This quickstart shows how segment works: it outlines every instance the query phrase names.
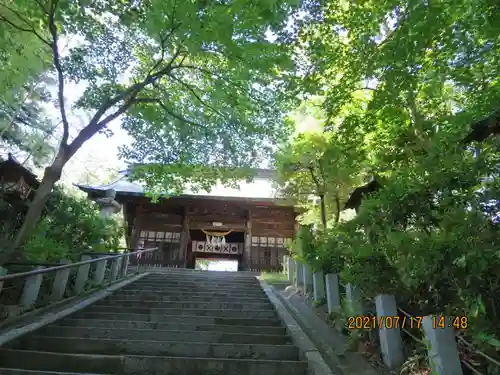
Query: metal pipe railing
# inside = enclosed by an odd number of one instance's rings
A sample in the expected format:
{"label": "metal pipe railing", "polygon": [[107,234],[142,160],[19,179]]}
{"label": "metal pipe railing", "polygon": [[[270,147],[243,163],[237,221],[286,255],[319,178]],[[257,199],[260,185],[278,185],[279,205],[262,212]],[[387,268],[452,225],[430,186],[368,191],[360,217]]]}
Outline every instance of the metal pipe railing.
{"label": "metal pipe railing", "polygon": [[[10,311],[16,316],[25,312],[89,292],[101,286],[110,284],[127,277],[129,273],[129,258],[144,256],[148,258],[159,248],[153,248],[129,252],[117,253],[80,253],[82,260],[72,263],[45,266],[37,262],[26,263],[16,262],[15,265],[31,265],[37,268],[29,271],[9,274],[5,267],[0,267],[0,305],[14,307]],[[22,285],[12,281],[22,279]],[[137,274],[141,269],[140,265],[136,270]],[[49,273],[54,277],[46,277]],[[11,317],[9,312],[6,319]],[[72,270],[77,271],[72,274]]]}
{"label": "metal pipe railing", "polygon": [[[0,282],[8,280],[16,279],[26,277],[49,273],[62,270],[69,268],[73,268],[88,264],[96,263],[100,261],[106,260],[110,260],[125,257],[129,257],[133,255],[141,254],[151,252],[158,250],[158,248],[153,248],[151,249],[147,249],[131,252],[123,253],[115,255],[103,256],[97,258],[58,266],[54,266],[46,268],[42,268],[34,270],[12,274],[8,274],[0,277]],[[98,253],[84,253],[81,255],[101,255]]]}

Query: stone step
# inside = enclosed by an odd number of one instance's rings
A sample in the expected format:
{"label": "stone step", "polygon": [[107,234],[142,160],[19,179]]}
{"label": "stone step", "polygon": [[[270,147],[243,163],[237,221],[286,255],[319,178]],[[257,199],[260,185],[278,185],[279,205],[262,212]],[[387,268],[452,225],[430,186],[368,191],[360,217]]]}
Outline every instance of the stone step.
{"label": "stone step", "polygon": [[248,294],[252,293],[259,294],[264,294],[263,289],[254,287],[250,288],[239,288],[223,286],[197,285],[189,286],[183,285],[179,286],[173,285],[164,285],[160,284],[153,286],[144,286],[133,283],[123,288],[123,290],[137,290],[137,289],[145,291],[171,291],[171,290],[188,292],[192,291],[209,292],[219,292],[231,294]]}
{"label": "stone step", "polygon": [[124,355],[116,356],[57,353],[6,349],[0,349],[0,363],[7,368],[20,368],[28,370],[39,370],[38,374],[48,371],[56,371],[68,373],[104,374],[131,375],[204,375],[210,374],[239,375],[305,375],[307,367],[305,362],[294,361],[214,358],[199,358],[171,357],[139,356]]}
{"label": "stone step", "polygon": [[184,315],[180,316],[159,314],[134,314],[128,313],[94,312],[85,310],[71,315],[71,318],[86,319],[113,320],[119,320],[142,321],[150,322],[173,323],[183,323],[207,325],[226,325],[249,326],[281,326],[281,321],[276,318],[271,319],[259,318],[235,318],[211,316],[196,316]]}
{"label": "stone step", "polygon": [[[186,277],[193,278],[191,277],[210,278],[222,278],[245,279],[251,279],[260,276],[260,272],[232,272],[216,271],[218,272],[196,270],[184,269],[153,268],[146,269],[145,273],[146,272],[152,272],[145,277],[167,277],[171,276]],[[133,265],[130,269],[136,269]]]}
{"label": "stone step", "polygon": [[136,281],[139,282],[161,282],[165,281],[186,282],[216,282],[223,283],[228,282],[240,284],[254,284],[258,285],[259,283],[257,277],[242,278],[226,277],[215,277],[184,275],[148,275]]}
{"label": "stone step", "polygon": [[273,310],[273,306],[270,302],[264,303],[241,303],[220,301],[204,302],[199,302],[187,300],[166,303],[159,301],[139,300],[133,301],[113,299],[113,300],[106,299],[98,302],[93,306],[108,306],[129,308],[127,307],[159,308],[167,306],[173,309],[228,309],[232,310],[236,309],[245,310]]}
{"label": "stone step", "polygon": [[158,289],[156,290],[148,290],[132,288],[124,288],[117,291],[114,295],[120,295],[124,294],[146,296],[152,295],[167,296],[183,295],[195,297],[198,296],[205,297],[203,296],[220,297],[243,298],[264,298],[267,296],[262,292],[248,292],[250,293],[235,292],[211,291],[205,290],[203,291],[190,289],[186,290],[177,289],[167,290]]}
{"label": "stone step", "polygon": [[[6,368],[1,368],[0,366],[0,374],[5,375],[82,375],[82,373],[66,372],[43,371],[33,370],[10,369]],[[104,374],[93,374],[87,373],[83,375],[106,375]]]}
{"label": "stone step", "polygon": [[255,333],[251,334],[247,333],[229,333],[222,331],[199,331],[192,329],[178,330],[138,329],[123,329],[109,328],[105,329],[91,326],[87,327],[74,327],[62,326],[53,324],[42,328],[34,333],[38,336],[77,337],[83,338],[100,339],[127,340],[131,339],[135,340],[183,342],[204,342],[219,343],[252,344],[279,345],[290,344],[291,341],[286,334],[269,334]]}
{"label": "stone step", "polygon": [[167,285],[180,287],[183,286],[206,286],[215,287],[248,288],[260,288],[260,285],[257,281],[249,283],[249,282],[242,283],[242,282],[223,281],[203,280],[198,281],[188,280],[180,280],[165,278],[161,280],[152,280],[143,278],[134,282],[133,284],[142,286],[146,287],[165,286]]}
{"label": "stone step", "polygon": [[127,313],[134,314],[147,314],[152,316],[161,315],[182,316],[186,315],[193,316],[222,317],[233,318],[276,318],[276,313],[273,309],[263,310],[234,310],[206,309],[193,309],[159,308],[135,307],[128,307],[125,309],[123,307],[92,305],[85,309],[87,312],[112,313],[122,313],[126,310]]}
{"label": "stone step", "polygon": [[210,279],[206,278],[200,279],[183,278],[169,277],[164,277],[156,279],[152,279],[144,277],[134,282],[134,284],[141,285],[151,286],[158,285],[175,285],[179,286],[186,285],[203,285],[205,284],[214,286],[218,285],[222,286],[238,288],[259,288],[261,283],[256,279],[249,281],[241,281],[226,279]]}
{"label": "stone step", "polygon": [[133,283],[125,288],[130,289],[155,290],[153,291],[162,290],[183,290],[187,291],[191,290],[208,291],[234,293],[264,293],[260,287],[238,287],[216,284],[218,285],[202,284],[191,285],[183,284],[179,285],[163,283],[159,283],[155,285],[140,285]]}
{"label": "stone step", "polygon": [[110,320],[88,319],[76,319],[66,318],[56,322],[59,327],[90,327],[93,329],[105,329],[146,330],[174,330],[206,332],[237,333],[245,334],[258,333],[264,335],[282,335],[286,334],[286,328],[279,326],[246,326],[214,324],[203,324],[175,322],[173,323],[166,323],[147,321]]}
{"label": "stone step", "polygon": [[134,284],[145,285],[171,284],[180,285],[206,284],[226,286],[243,287],[258,287],[261,285],[257,279],[247,280],[243,281],[224,278],[217,279],[205,278],[193,278],[185,277],[181,278],[175,277],[164,276],[160,278],[152,278],[144,277],[134,282]]}
{"label": "stone step", "polygon": [[239,344],[232,343],[188,342],[128,340],[98,339],[71,337],[37,336],[28,336],[8,345],[9,348],[16,349],[65,353],[95,354],[104,355],[119,355],[123,354],[132,355],[175,356],[190,358],[226,358],[280,360],[298,360],[298,349],[292,345]]}
{"label": "stone step", "polygon": [[194,302],[211,302],[244,303],[268,303],[269,301],[265,296],[257,298],[244,298],[221,296],[206,295],[202,296],[193,296],[193,294],[184,295],[180,294],[174,295],[159,295],[155,293],[147,293],[142,295],[122,293],[120,294],[116,293],[105,298],[105,300],[120,301],[136,301],[134,302],[145,300],[150,301],[161,302],[184,301],[188,300]]}

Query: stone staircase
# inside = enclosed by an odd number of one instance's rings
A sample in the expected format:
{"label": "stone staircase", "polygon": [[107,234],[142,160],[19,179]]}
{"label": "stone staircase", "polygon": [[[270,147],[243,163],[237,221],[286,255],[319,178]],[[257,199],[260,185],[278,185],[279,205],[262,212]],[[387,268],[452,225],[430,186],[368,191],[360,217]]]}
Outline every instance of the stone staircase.
{"label": "stone staircase", "polygon": [[106,298],[74,314],[13,341],[0,349],[0,375],[113,374],[184,375],[306,375],[308,365],[299,359],[298,349],[292,344],[284,326],[255,277],[237,273],[193,272],[177,270],[176,272],[152,273],[128,285]]}

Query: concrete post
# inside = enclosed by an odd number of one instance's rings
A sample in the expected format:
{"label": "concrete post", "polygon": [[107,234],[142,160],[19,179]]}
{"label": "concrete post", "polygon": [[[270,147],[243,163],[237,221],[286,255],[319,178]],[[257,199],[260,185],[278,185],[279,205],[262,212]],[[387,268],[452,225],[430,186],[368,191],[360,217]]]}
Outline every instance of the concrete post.
{"label": "concrete post", "polygon": [[124,256],[122,259],[122,265],[120,275],[120,277],[124,278],[126,277],[128,273],[129,257],[130,256]]}
{"label": "concrete post", "polygon": [[101,260],[96,263],[96,267],[93,276],[93,280],[96,285],[101,285],[104,279],[107,263],[107,259],[102,259],[104,260]]}
{"label": "concrete post", "polygon": [[[0,267],[0,276],[4,276],[7,275],[8,271],[7,269],[1,266]],[[2,290],[4,281],[0,281],[0,296],[2,291]]]}
{"label": "concrete post", "polygon": [[[38,275],[28,276],[25,280],[24,286],[22,294],[20,298],[19,305],[24,308],[29,308],[33,306],[36,302],[43,279],[44,274],[36,274]],[[37,266],[34,270],[44,269],[44,266]]]}
{"label": "concrete post", "polygon": [[[50,298],[51,301],[55,302],[63,299],[67,286],[69,277],[71,270],[70,268],[68,268],[57,271],[53,282],[51,295]],[[64,259],[59,263],[64,264],[68,264],[72,263],[68,260]]]}
{"label": "concrete post", "polygon": [[110,280],[110,284],[111,283],[117,280],[121,266],[121,258],[116,258],[112,260]]}
{"label": "concrete post", "polygon": [[313,280],[314,300],[316,301],[320,301],[324,300],[325,296],[325,284],[324,275],[322,271],[318,272],[313,273]]}
{"label": "concrete post", "polygon": [[295,261],[296,277],[295,284],[297,288],[301,288],[299,287],[303,286],[303,266],[302,262],[298,261]]}
{"label": "concrete post", "polygon": [[358,288],[350,283],[345,286],[346,292],[346,299],[350,316],[359,316],[363,315],[364,310],[364,306],[361,294]]}
{"label": "concrete post", "polygon": [[[86,264],[78,267],[77,276],[75,282],[75,293],[78,294],[82,293],[84,291],[86,282],[88,281],[89,276],[89,272],[91,264]],[[91,256],[87,255],[82,255],[81,257],[81,261],[86,261],[91,259]]]}
{"label": "concrete post", "polygon": [[340,285],[339,279],[339,275],[335,273],[336,274],[326,274],[326,285],[327,301],[328,313],[330,314],[341,311]]}
{"label": "concrete post", "polygon": [[379,337],[384,364],[391,370],[398,369],[404,362],[403,344],[401,336],[401,321],[396,321],[398,313],[395,297],[392,295],[385,295],[384,294],[376,296],[375,300],[377,316],[377,323],[379,330]]}
{"label": "concrete post", "polygon": [[461,375],[463,374],[453,328],[451,326],[451,320],[449,317],[435,316],[425,316],[422,321],[422,326],[427,342],[427,346],[429,362],[434,373],[438,375]]}
{"label": "concrete post", "polygon": [[295,264],[294,260],[290,257],[287,257],[287,262],[288,278],[288,282],[292,283],[294,282],[295,270]]}
{"label": "concrete post", "polygon": [[313,279],[312,270],[310,266],[306,264],[303,264],[303,279],[304,293],[306,294],[312,292],[313,286]]}

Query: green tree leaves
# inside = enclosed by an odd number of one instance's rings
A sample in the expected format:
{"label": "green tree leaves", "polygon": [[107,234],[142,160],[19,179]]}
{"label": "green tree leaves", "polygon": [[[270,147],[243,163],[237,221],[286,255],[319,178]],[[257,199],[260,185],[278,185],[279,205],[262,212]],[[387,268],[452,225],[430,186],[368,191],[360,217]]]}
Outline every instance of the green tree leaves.
{"label": "green tree leaves", "polygon": [[[57,79],[57,103],[61,117],[61,142],[53,163],[47,168],[41,185],[14,245],[21,245],[30,229],[38,219],[45,201],[54,183],[60,178],[63,167],[84,143],[99,132],[106,132],[108,123],[123,117],[124,128],[137,140],[131,147],[123,147],[123,156],[133,162],[146,163],[172,163],[181,167],[207,165],[225,170],[254,166],[266,159],[273,144],[284,136],[283,117],[291,98],[285,90],[294,67],[290,58],[291,38],[283,31],[278,32],[274,42],[269,41],[269,33],[282,29],[289,17],[298,10],[300,4],[293,0],[246,2],[242,0],[227,2],[204,0],[152,0],[135,2],[107,0],[99,1],[37,0],[35,5],[27,1],[16,2],[15,6],[8,0],[1,0],[0,5],[2,20],[12,33],[26,33],[37,38],[51,58],[53,70]],[[67,81],[86,84],[86,88],[72,109],[88,111],[90,119],[73,137],[69,105],[65,101]],[[174,180],[182,180],[186,174],[168,175],[154,175],[155,167],[142,176],[152,190],[169,187]],[[64,54],[60,42],[64,40],[75,40]],[[210,183],[204,170],[199,176],[205,186]],[[197,175],[190,175],[189,182],[195,183]]]}
{"label": "green tree leaves", "polygon": [[[493,137],[464,146],[463,140],[471,125],[497,110],[500,97],[498,87],[499,31],[498,6],[488,1],[396,1],[374,0],[366,2],[324,1],[320,19],[306,26],[301,34],[300,52],[304,55],[305,91],[324,96],[323,106],[325,127],[321,138],[334,140],[325,148],[310,142],[316,160],[335,160],[335,168],[325,169],[327,187],[343,180],[348,191],[357,185],[355,180],[343,179],[341,172],[367,180],[374,174],[383,178],[383,189],[363,200],[358,216],[350,222],[331,226],[330,231],[314,240],[313,258],[325,269],[333,269],[338,261],[344,265],[343,278],[365,288],[367,294],[394,293],[406,302],[408,309],[416,314],[442,311],[453,314],[470,313],[475,325],[468,333],[472,336],[486,332],[497,335],[499,305],[494,301],[500,290],[500,280],[494,271],[499,265],[497,248],[499,203],[497,184],[499,143]],[[312,155],[304,151],[301,139],[289,144],[302,155]],[[288,161],[294,154],[287,148],[283,154]]]}

